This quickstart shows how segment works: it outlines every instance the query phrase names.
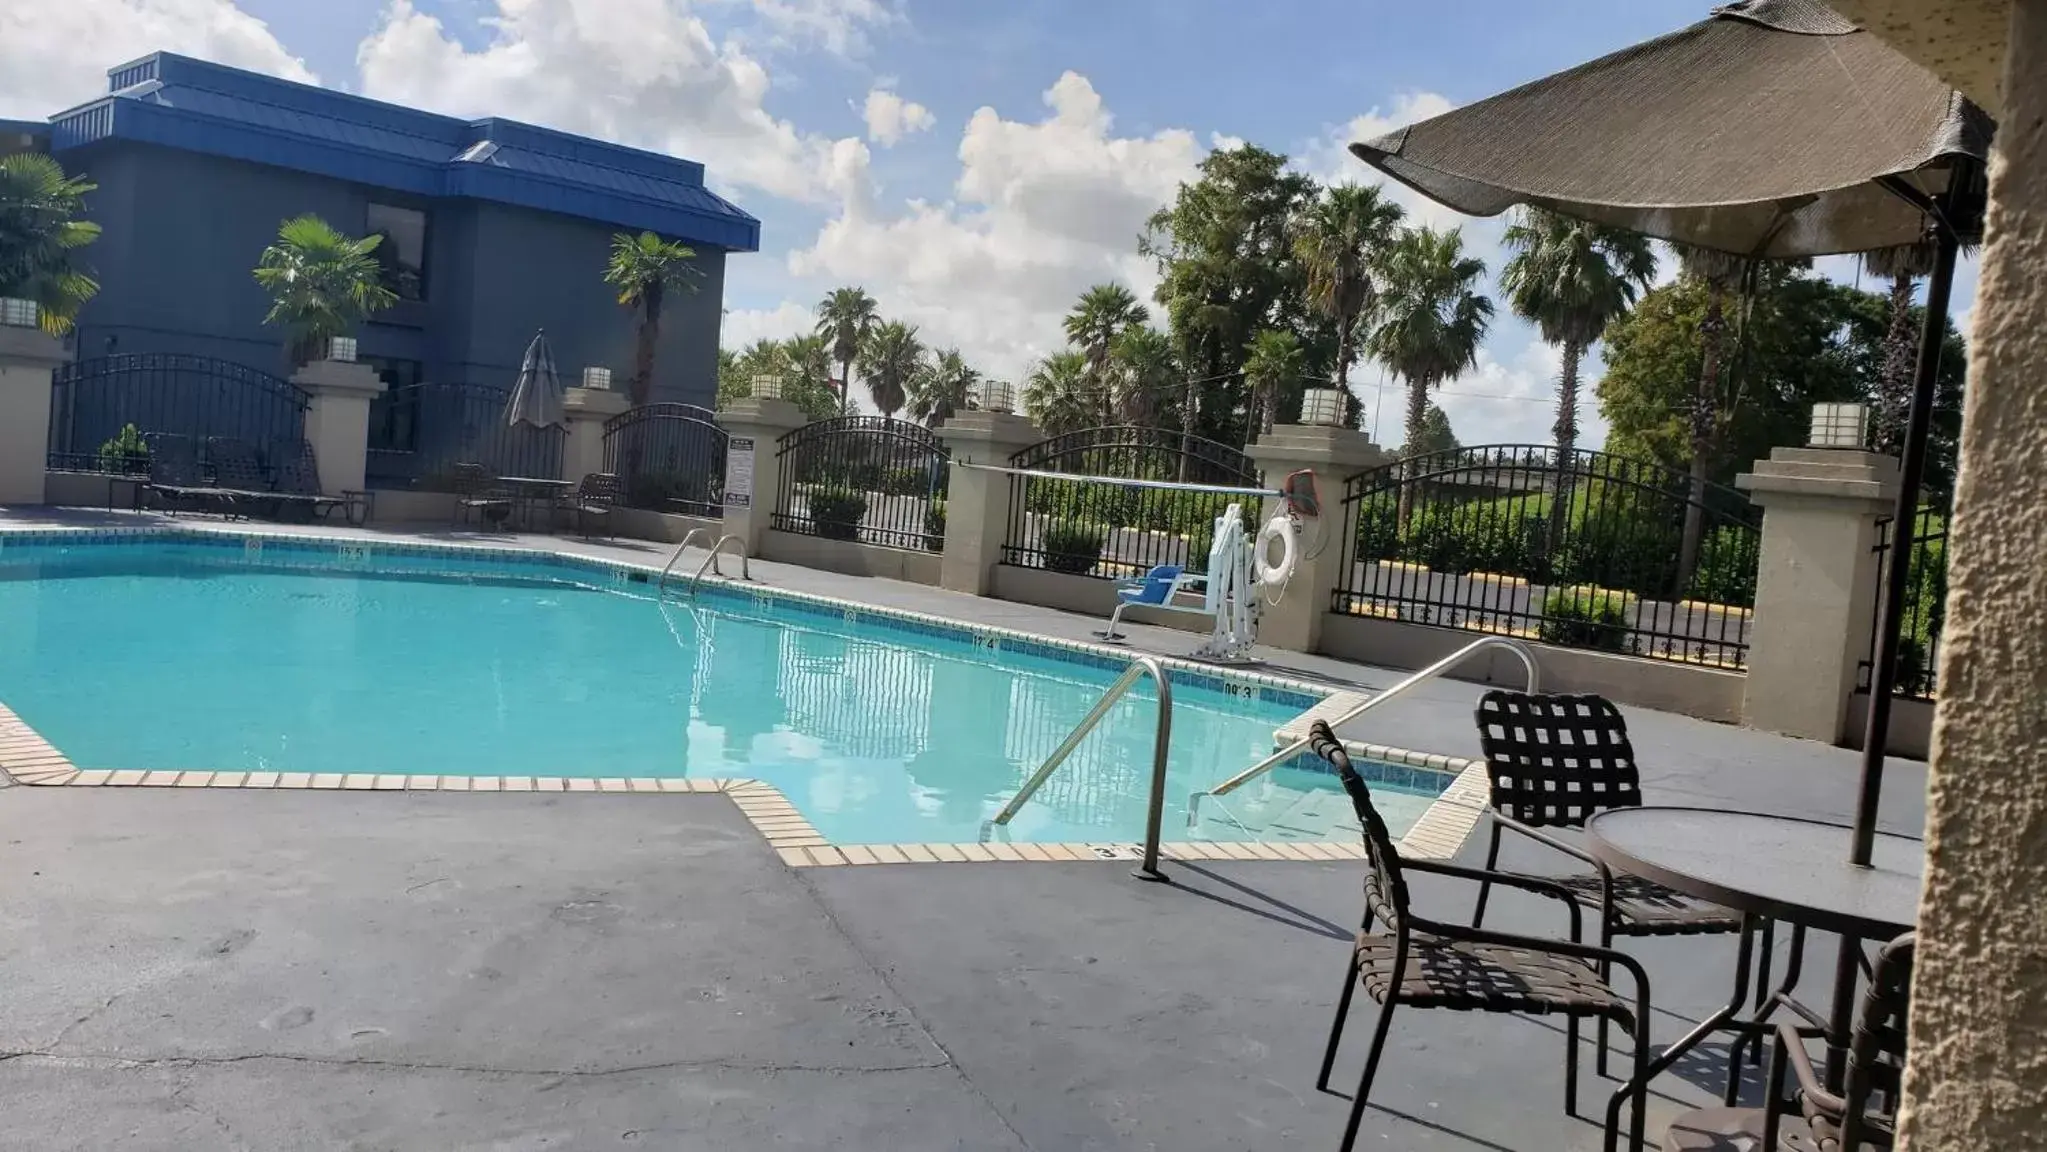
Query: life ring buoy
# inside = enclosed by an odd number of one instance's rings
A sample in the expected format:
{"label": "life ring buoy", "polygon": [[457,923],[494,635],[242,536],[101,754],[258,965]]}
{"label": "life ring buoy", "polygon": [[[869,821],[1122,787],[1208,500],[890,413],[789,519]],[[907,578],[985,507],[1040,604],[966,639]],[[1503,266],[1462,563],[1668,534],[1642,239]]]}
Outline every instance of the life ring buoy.
{"label": "life ring buoy", "polygon": [[[1275,516],[1265,524],[1256,541],[1253,558],[1254,571],[1263,584],[1271,588],[1280,588],[1293,576],[1297,561],[1297,538],[1292,520],[1284,515]],[[1271,543],[1276,539],[1282,544],[1282,562],[1278,565],[1271,564],[1268,558]]]}

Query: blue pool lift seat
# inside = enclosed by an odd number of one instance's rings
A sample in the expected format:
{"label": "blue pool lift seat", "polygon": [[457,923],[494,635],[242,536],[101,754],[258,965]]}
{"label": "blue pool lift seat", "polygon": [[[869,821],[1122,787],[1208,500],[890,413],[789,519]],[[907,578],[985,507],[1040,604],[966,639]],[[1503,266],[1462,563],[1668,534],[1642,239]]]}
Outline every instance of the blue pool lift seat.
{"label": "blue pool lift seat", "polygon": [[1199,590],[1209,577],[1203,573],[1187,573],[1180,565],[1161,565],[1153,568],[1142,577],[1117,582],[1116,591],[1119,602],[1108,621],[1107,629],[1094,634],[1107,641],[1120,641],[1125,639],[1117,630],[1124,612],[1131,606],[1149,606],[1165,611],[1182,612],[1206,615],[1210,614],[1204,606],[1184,606],[1174,603],[1180,593]]}

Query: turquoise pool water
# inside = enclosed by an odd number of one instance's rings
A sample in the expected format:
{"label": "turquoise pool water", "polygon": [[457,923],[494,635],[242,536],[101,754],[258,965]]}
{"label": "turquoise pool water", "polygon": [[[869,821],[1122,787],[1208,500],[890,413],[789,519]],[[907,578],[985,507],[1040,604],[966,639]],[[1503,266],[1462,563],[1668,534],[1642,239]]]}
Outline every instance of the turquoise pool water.
{"label": "turquoise pool water", "polygon": [[[1120,666],[983,637],[761,595],[710,591],[695,604],[650,596],[643,575],[548,558],[257,544],[230,538],[108,539],[76,544],[0,540],[0,698],[82,767],[573,776],[750,776],[775,783],[824,835],[838,843],[974,841],[983,823],[1095,702]],[[1324,838],[1342,797],[1332,777],[1290,768],[1215,805],[1189,830],[1186,799],[1272,750],[1272,733],[1314,698],[1206,675],[1176,676],[1167,839]],[[1156,700],[1147,686],[1126,699],[1010,825],[1013,839],[1049,842],[1128,841],[1141,837]],[[1437,789],[1417,773],[1415,781],[1376,784],[1395,818],[1409,824]]]}

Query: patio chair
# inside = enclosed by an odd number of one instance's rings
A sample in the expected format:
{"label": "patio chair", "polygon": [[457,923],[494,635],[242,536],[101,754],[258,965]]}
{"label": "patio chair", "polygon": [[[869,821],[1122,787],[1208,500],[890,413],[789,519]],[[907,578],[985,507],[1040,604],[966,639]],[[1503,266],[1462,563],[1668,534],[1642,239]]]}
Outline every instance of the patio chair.
{"label": "patio chair", "polygon": [[309,519],[316,514],[322,519],[328,519],[336,508],[348,509],[356,502],[348,496],[328,496],[321,492],[316,459],[311,444],[303,439],[286,443],[275,450],[276,472],[276,488],[279,494],[291,500],[294,508],[306,512]]}
{"label": "patio chair", "polygon": [[[621,497],[622,485],[618,474],[603,472],[584,474],[566,507],[575,513],[578,532],[586,538],[590,536],[587,526],[589,519],[594,517],[600,520],[609,528],[612,522],[610,514]],[[609,532],[606,538],[614,538]]]}
{"label": "patio chair", "polygon": [[198,442],[190,436],[152,432],[143,435],[149,450],[149,480],[143,487],[144,492],[155,497],[166,512],[217,510],[225,505],[225,495],[205,481],[200,467]]}
{"label": "patio chair", "polygon": [[[1634,1090],[1615,1092],[1606,1115],[1607,1149],[1613,1149],[1622,1099],[1633,1096],[1630,1150],[1640,1152],[1644,1135],[1650,1006],[1648,978],[1640,963],[1622,952],[1580,943],[1581,911],[1568,890],[1535,877],[1490,873],[1434,861],[1404,860],[1372,802],[1369,790],[1325,721],[1317,721],[1310,728],[1311,749],[1335,769],[1363,827],[1367,857],[1363,922],[1353,948],[1317,1082],[1317,1090],[1326,1090],[1354,993],[1360,984],[1381,1009],[1339,1152],[1353,1147],[1396,1007],[1564,1016],[1566,1037],[1565,1088],[1567,1114],[1576,1115],[1579,1020],[1588,1017],[1615,1023],[1634,1038]],[[1562,902],[1569,914],[1570,939],[1558,940],[1492,931],[1424,919],[1411,910],[1406,875],[1410,871],[1518,888]],[[1632,999],[1620,995],[1601,974],[1614,965],[1628,970],[1636,990]],[[1372,931],[1375,917],[1384,930]]]}
{"label": "patio chair", "polygon": [[456,513],[458,523],[467,523],[472,516],[480,516],[493,530],[501,530],[512,513],[512,500],[498,488],[495,476],[481,463],[466,462],[452,465],[450,473],[457,500]]}
{"label": "patio chair", "polygon": [[274,492],[274,481],[252,444],[234,437],[210,437],[206,442],[206,457],[212,472],[215,486],[222,492],[227,511],[275,518],[286,500]]}
{"label": "patio chair", "polygon": [[1110,642],[1125,639],[1117,630],[1124,612],[1132,606],[1148,606],[1167,611],[1210,615],[1204,607],[1186,607],[1175,604],[1174,599],[1181,593],[1198,587],[1208,579],[1204,573],[1186,573],[1180,565],[1163,565],[1154,567],[1141,578],[1117,581],[1116,592],[1119,602],[1109,619],[1106,629],[1094,634]]}
{"label": "patio chair", "polygon": [[[1493,690],[1480,697],[1476,719],[1490,783],[1490,830],[1485,869],[1496,877],[1503,832],[1510,830],[1591,866],[1593,872],[1541,878],[1568,891],[1574,901],[1599,917],[1599,947],[1611,947],[1616,937],[1735,933],[1744,930],[1742,916],[1732,910],[1696,900],[1654,882],[1626,874],[1616,875],[1586,850],[1538,828],[1580,828],[1600,810],[1642,805],[1639,774],[1623,716],[1612,702],[1595,695],[1545,695]],[[1600,1023],[1597,1069],[1604,1076],[1607,1066],[1607,1025]],[[1481,926],[1491,885],[1482,883],[1471,922]],[[1757,986],[1768,987],[1769,930],[1765,927],[1763,975]],[[1730,1093],[1735,1085],[1739,1043],[1730,1056]]]}
{"label": "patio chair", "polygon": [[[1861,1152],[1865,1149],[1889,1149],[1894,1146],[1902,1077],[1907,1058],[1910,989],[1917,934],[1906,933],[1881,947],[1850,1038],[1842,1093],[1829,1092],[1814,1067],[1805,1041],[1824,1036],[1824,1020],[1792,1001],[1783,1001],[1809,1022],[1802,1027],[1785,1020],[1778,1025],[1769,1078],[1770,1091],[1765,1112],[1765,1148],[1777,1148],[1785,1105],[1797,1104],[1804,1129],[1802,1142],[1796,1130],[1789,1141],[1829,1152]],[[1797,1081],[1796,1096],[1785,1098],[1783,1072],[1787,1065]]]}

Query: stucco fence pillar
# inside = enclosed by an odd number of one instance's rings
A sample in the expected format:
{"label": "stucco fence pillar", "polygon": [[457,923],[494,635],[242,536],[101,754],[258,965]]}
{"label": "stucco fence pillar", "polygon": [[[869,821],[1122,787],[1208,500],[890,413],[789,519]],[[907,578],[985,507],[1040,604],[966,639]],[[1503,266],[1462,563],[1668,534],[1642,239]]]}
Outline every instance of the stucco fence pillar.
{"label": "stucco fence pillar", "polygon": [[[1265,599],[1259,623],[1259,643],[1300,652],[1317,652],[1346,551],[1341,536],[1347,529],[1342,501],[1348,477],[1384,462],[1385,454],[1365,433],[1347,428],[1312,425],[1280,425],[1261,437],[1246,451],[1269,488],[1280,488],[1289,474],[1304,470],[1312,472],[1321,507],[1319,518],[1303,523],[1297,548],[1298,564],[1290,582],[1278,593],[1260,589]],[[1256,520],[1245,527],[1253,535],[1285,505],[1279,497],[1266,497],[1262,507],[1246,506]]]}
{"label": "stucco fence pillar", "polygon": [[978,595],[987,595],[1008,534],[1013,476],[958,464],[1007,466],[1014,454],[1045,439],[1040,428],[1025,416],[995,411],[968,411],[952,415],[937,432],[955,465],[949,469],[945,531],[939,581],[941,588]]}
{"label": "stucco fence pillar", "polygon": [[1899,470],[1894,458],[1858,451],[1781,447],[1735,481],[1764,512],[1742,717],[1746,727],[1832,743],[1841,740],[1859,665],[1869,654],[1879,570],[1877,520],[1893,511]]}
{"label": "stucco fence pillar", "polygon": [[46,500],[46,482],[52,402],[52,373],[70,358],[59,341],[36,328],[0,324],[0,504],[43,504]]}
{"label": "stucco fence pillar", "polygon": [[567,435],[563,450],[562,479],[578,483],[584,476],[605,471],[604,429],[606,422],[626,411],[630,402],[625,394],[608,390],[573,387],[565,390],[564,412],[567,423]]}
{"label": "stucco fence pillar", "polygon": [[776,398],[748,397],[734,401],[716,417],[728,434],[726,479],[723,508],[723,532],[738,538],[749,556],[759,556],[779,498],[781,461],[778,452],[780,438],[810,421],[796,404]]}
{"label": "stucco fence pillar", "polygon": [[387,389],[375,370],[361,363],[324,360],[307,364],[291,377],[292,382],[309,393],[309,403],[305,421],[305,437],[314,450],[322,493],[331,496],[365,489],[370,404]]}

